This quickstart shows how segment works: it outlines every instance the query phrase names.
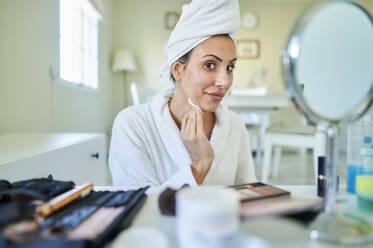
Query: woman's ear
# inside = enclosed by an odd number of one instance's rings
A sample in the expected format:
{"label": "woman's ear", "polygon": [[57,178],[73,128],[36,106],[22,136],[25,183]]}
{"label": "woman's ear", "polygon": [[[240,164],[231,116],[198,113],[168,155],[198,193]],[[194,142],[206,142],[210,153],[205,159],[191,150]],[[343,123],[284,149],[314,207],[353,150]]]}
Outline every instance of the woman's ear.
{"label": "woman's ear", "polygon": [[184,64],[183,64],[178,61],[177,61],[172,65],[171,70],[172,68],[172,74],[175,79],[177,82],[180,81],[184,68]]}

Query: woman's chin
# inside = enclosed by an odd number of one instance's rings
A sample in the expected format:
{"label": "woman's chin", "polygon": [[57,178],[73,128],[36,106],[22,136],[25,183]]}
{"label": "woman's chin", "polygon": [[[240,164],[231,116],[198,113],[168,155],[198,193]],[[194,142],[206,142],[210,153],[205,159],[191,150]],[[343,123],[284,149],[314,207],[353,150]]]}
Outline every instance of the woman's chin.
{"label": "woman's chin", "polygon": [[215,112],[219,105],[219,103],[214,103],[212,104],[208,104],[207,106],[203,106],[202,110],[205,112]]}

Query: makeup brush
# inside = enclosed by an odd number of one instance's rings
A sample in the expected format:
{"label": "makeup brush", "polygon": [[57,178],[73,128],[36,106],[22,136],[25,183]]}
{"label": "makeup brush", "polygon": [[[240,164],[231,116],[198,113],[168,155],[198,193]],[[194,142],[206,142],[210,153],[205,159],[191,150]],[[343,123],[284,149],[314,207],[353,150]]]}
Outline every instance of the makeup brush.
{"label": "makeup brush", "polygon": [[60,209],[71,202],[80,197],[84,197],[90,193],[94,186],[92,183],[87,183],[79,187],[71,190],[64,193],[37,207],[35,211],[35,219],[40,220],[42,220],[49,216],[56,211]]}

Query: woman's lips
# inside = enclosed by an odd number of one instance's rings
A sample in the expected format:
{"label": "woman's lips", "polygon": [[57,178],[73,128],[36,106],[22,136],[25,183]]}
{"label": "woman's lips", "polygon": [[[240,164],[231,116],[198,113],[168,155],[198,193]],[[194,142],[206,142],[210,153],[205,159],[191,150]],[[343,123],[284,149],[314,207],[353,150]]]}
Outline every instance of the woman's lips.
{"label": "woman's lips", "polygon": [[212,93],[206,93],[215,101],[221,101],[223,99],[224,95],[223,93],[214,92]]}

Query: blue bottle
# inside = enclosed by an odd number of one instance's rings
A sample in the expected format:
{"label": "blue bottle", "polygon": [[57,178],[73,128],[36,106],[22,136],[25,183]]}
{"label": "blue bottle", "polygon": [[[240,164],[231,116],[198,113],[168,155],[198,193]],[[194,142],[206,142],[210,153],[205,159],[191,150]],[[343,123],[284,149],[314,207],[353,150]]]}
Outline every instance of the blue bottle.
{"label": "blue bottle", "polygon": [[359,175],[373,175],[373,148],[362,148],[360,154],[361,152],[362,160],[362,166],[360,170]]}
{"label": "blue bottle", "polygon": [[[373,111],[372,109],[368,112],[356,122],[351,124],[348,126],[347,155],[347,192],[355,194],[355,180],[357,175],[364,174],[370,174],[366,165],[367,161],[367,155],[365,155],[366,152],[373,148]],[[368,160],[370,157],[368,155]]]}

